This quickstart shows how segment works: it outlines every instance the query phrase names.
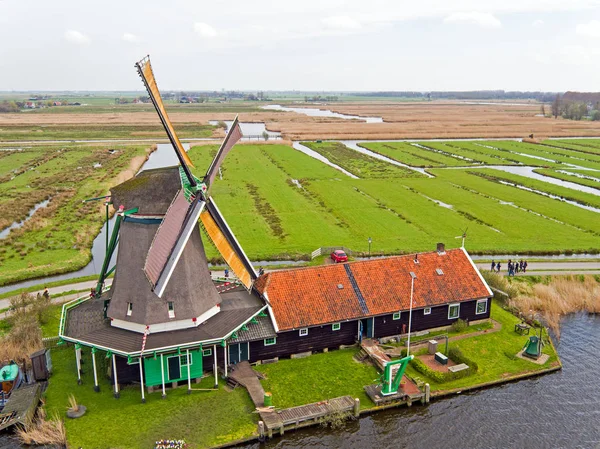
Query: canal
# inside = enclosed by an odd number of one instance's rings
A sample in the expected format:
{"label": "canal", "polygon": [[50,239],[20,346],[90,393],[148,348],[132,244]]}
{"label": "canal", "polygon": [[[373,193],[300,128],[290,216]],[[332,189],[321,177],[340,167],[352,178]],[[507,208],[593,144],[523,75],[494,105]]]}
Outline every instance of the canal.
{"label": "canal", "polygon": [[435,400],[427,406],[394,409],[361,417],[358,421],[348,422],[343,428],[336,430],[320,427],[315,427],[287,433],[281,438],[277,437],[263,445],[257,443],[243,446],[247,449],[354,448],[358,449],[371,448],[441,449],[458,448],[600,448],[600,390],[598,386],[598,373],[600,369],[600,316],[579,314],[566,318],[561,328],[561,339],[556,345],[563,364],[563,370],[555,373],[471,393]]}

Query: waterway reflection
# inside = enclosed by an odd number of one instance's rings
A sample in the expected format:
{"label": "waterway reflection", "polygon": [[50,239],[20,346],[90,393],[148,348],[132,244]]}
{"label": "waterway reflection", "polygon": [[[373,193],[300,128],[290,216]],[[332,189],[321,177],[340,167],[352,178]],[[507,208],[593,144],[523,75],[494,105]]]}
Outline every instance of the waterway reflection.
{"label": "waterway reflection", "polygon": [[283,438],[276,438],[261,446],[257,443],[243,446],[247,449],[272,448],[298,449],[303,448],[395,448],[418,449],[479,448],[600,448],[600,389],[596,388],[600,361],[597,355],[600,350],[600,317],[581,315],[567,317],[563,322],[560,342],[556,345],[563,364],[563,371],[471,393],[434,401],[427,406],[416,406],[396,409],[366,416],[337,430],[315,427],[296,432],[287,432]]}

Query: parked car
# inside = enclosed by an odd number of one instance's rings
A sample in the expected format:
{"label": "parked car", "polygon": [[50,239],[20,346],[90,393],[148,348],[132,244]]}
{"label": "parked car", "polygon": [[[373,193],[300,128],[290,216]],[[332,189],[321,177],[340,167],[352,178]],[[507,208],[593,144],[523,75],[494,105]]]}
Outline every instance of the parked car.
{"label": "parked car", "polygon": [[331,258],[335,263],[346,262],[348,261],[348,258],[345,252],[341,250],[336,250],[331,253]]}

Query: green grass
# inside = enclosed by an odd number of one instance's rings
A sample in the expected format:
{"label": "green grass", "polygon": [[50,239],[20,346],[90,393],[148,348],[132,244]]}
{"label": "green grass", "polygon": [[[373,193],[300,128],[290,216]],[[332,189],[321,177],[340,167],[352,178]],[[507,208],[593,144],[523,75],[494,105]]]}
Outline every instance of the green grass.
{"label": "green grass", "polygon": [[[231,392],[225,391],[221,383],[217,391],[195,391],[188,395],[186,386],[167,391],[167,398],[162,400],[160,391],[146,395],[147,403],[141,404],[140,387],[132,386],[121,389],[121,399],[114,399],[111,392],[111,386],[103,374],[99,375],[101,393],[94,392],[91,356],[89,350],[84,350],[82,386],[77,384],[75,355],[72,348],[52,350],[53,372],[46,394],[46,409],[49,417],[54,413],[64,418],[69,447],[100,448],[145,449],[153,447],[155,441],[162,439],[184,439],[192,449],[213,446],[252,436],[255,432],[258,415],[251,412],[255,409],[245,388],[238,388]],[[65,417],[69,394],[73,394],[79,403],[87,407],[87,413],[80,419],[70,420]],[[100,373],[106,372],[106,360],[103,352],[98,352],[96,357]],[[215,377],[208,377],[192,388],[212,388]]]}
{"label": "green grass", "polygon": [[354,398],[359,398],[361,402],[361,408],[368,408],[374,405],[364,391],[363,386],[378,382],[380,376],[375,368],[371,365],[356,362],[353,358],[359,349],[351,349],[337,350],[326,353],[314,354],[306,358],[281,360],[277,363],[265,365],[259,365],[254,368],[265,374],[268,378],[261,381],[264,390],[273,393],[273,405],[278,408],[287,408],[325,400],[350,394]]}
{"label": "green grass", "polygon": [[598,189],[600,189],[600,181],[596,181],[565,173],[547,169],[538,169],[533,171],[542,175],[547,176],[566,181],[571,182]]}
{"label": "green grass", "polygon": [[[134,139],[155,138],[159,140],[166,140],[164,128],[160,124],[154,125],[125,125],[85,123],[87,124],[69,125],[58,124],[54,125],[3,125],[0,129],[0,141],[62,140],[107,139]],[[212,136],[213,131],[217,127],[210,125],[201,125],[197,123],[177,123],[177,133],[180,138],[192,137],[196,138]]]}
{"label": "green grass", "polygon": [[451,156],[427,150],[406,142],[361,142],[360,146],[388,157],[399,162],[409,165],[419,167],[432,167],[455,166],[464,165],[464,161]]}
{"label": "green grass", "polygon": [[[13,296],[19,295],[25,292],[35,292],[43,290],[46,287],[50,288],[55,287],[89,281],[96,280],[98,279],[98,275],[89,275],[85,276],[60,280],[58,281],[43,283],[31,286],[10,291],[0,294],[0,299],[4,299],[9,298]],[[111,278],[114,276],[114,272],[108,277]]]}
{"label": "green grass", "polygon": [[348,148],[344,144],[337,142],[325,142],[321,143],[311,142],[303,142],[303,144],[325,157],[333,163],[345,169],[360,178],[381,178],[404,177],[422,177],[424,176],[412,170],[394,165],[388,163]]}
{"label": "green grass", "polygon": [[[48,308],[44,315],[43,323],[40,327],[42,331],[42,337],[44,338],[57,336],[58,334],[59,325],[62,308],[62,304],[51,304]],[[9,319],[0,319],[0,335],[7,333],[12,327]],[[0,310],[0,313],[10,310],[8,308]]]}
{"label": "green grass", "polygon": [[520,320],[494,303],[492,303],[491,318],[500,323],[503,327],[500,331],[450,342],[449,348],[458,347],[467,358],[471,359],[478,364],[479,369],[476,375],[440,384],[428,379],[409,365],[407,375],[430,383],[432,391],[448,390],[464,388],[505,379],[511,376],[527,373],[534,373],[557,365],[558,359],[556,352],[551,345],[545,346],[543,352],[550,355],[549,360],[543,365],[537,365],[532,362],[513,357],[526,343],[528,336],[522,336],[514,332],[514,324],[519,323]]}

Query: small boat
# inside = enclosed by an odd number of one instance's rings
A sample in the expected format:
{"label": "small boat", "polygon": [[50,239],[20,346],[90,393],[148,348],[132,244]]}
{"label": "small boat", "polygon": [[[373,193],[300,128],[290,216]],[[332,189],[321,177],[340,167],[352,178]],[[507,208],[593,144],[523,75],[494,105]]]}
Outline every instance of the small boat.
{"label": "small boat", "polygon": [[9,394],[20,386],[23,380],[23,375],[21,370],[17,364],[12,360],[11,363],[0,368],[0,375],[1,391],[0,396],[8,397]]}

